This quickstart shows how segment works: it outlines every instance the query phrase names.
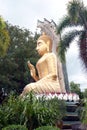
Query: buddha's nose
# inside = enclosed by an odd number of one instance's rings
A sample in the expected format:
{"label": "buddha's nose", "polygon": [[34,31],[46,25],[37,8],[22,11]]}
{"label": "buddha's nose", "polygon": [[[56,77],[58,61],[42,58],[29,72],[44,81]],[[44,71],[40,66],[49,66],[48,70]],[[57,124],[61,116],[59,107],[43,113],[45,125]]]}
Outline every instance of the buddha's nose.
{"label": "buddha's nose", "polygon": [[36,50],[38,50],[38,47],[36,47]]}

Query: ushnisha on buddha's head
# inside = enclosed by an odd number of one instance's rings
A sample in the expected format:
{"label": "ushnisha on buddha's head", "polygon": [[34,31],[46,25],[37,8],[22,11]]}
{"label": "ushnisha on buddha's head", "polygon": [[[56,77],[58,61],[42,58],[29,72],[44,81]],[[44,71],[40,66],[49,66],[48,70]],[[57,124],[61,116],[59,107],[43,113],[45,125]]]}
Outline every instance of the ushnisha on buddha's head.
{"label": "ushnisha on buddha's head", "polygon": [[44,33],[38,38],[37,42],[37,46],[36,49],[40,56],[41,54],[41,56],[52,51],[52,41],[50,37]]}

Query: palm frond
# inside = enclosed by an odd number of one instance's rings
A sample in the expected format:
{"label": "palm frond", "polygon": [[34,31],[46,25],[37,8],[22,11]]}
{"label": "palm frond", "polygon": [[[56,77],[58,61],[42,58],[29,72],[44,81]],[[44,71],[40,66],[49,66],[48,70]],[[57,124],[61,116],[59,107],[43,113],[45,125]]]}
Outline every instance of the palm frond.
{"label": "palm frond", "polygon": [[81,21],[80,24],[81,22],[86,29],[87,29],[87,10],[84,6],[84,8],[82,7],[79,11],[79,21]]}
{"label": "palm frond", "polygon": [[65,16],[61,21],[57,27],[57,34],[60,34],[63,29],[68,26],[69,26],[70,22],[70,18],[67,16]]}
{"label": "palm frond", "polygon": [[80,50],[80,56],[83,62],[83,63],[87,69],[87,31],[83,31],[80,37],[80,42],[79,46]]}
{"label": "palm frond", "polygon": [[83,26],[83,23],[80,18],[79,20],[78,18],[77,23],[72,22],[70,18],[71,17],[65,16],[61,21],[57,27],[56,31],[57,29],[57,34],[61,34],[61,33],[64,29],[68,27],[72,27]]}
{"label": "palm frond", "polygon": [[68,14],[70,17],[71,21],[75,22],[76,23],[77,23],[79,15],[79,11],[82,6],[82,2],[79,2],[79,0],[72,0],[74,1],[70,1],[67,7]]}
{"label": "palm frond", "polygon": [[84,5],[82,1],[76,0],[74,0],[70,2],[69,3],[67,7],[68,12],[68,16],[69,16],[72,24],[75,24],[86,25],[87,17],[87,9]]}
{"label": "palm frond", "polygon": [[74,30],[71,32],[69,32],[63,36],[60,42],[59,47],[58,53],[61,59],[61,61],[65,61],[65,52],[67,51],[67,47],[68,49],[71,43],[74,39],[74,38],[82,33],[82,31]]}
{"label": "palm frond", "polygon": [[62,41],[63,47],[64,45],[67,49],[68,48],[70,44],[74,39],[77,35],[80,35],[82,31],[80,30],[73,30],[71,33],[70,31],[62,37]]}
{"label": "palm frond", "polygon": [[58,48],[58,56],[59,56],[62,63],[65,62],[66,58],[65,59],[65,54],[66,48],[62,45],[62,41],[60,41]]}
{"label": "palm frond", "polygon": [[87,22],[87,8],[85,8],[84,11],[84,16]]}

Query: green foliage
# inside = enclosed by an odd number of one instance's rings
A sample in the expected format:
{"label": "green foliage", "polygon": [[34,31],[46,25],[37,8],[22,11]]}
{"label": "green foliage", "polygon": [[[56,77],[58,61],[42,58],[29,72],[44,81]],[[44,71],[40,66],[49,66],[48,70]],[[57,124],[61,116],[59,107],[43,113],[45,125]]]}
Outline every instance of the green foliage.
{"label": "green foliage", "polygon": [[80,3],[79,0],[72,0],[74,1],[70,1],[67,7],[68,13],[68,14],[70,17],[72,22],[77,23],[79,15],[79,10],[81,9],[82,5],[81,1]]}
{"label": "green foliage", "polygon": [[70,23],[70,18],[68,16],[64,16],[64,17],[60,22],[57,27],[57,33],[60,34],[62,33],[60,32],[62,32],[64,28],[68,27]]}
{"label": "green foliage", "polygon": [[19,125],[10,125],[6,127],[1,130],[28,130],[25,126]]}
{"label": "green foliage", "polygon": [[71,32],[69,32],[62,37],[60,41],[58,53],[60,55],[62,63],[63,62],[65,61],[65,53],[70,46],[70,44],[73,40],[74,38],[80,34],[81,34],[81,31],[74,30]]}
{"label": "green foliage", "polygon": [[83,97],[83,93],[82,93],[80,88],[80,84],[77,84],[72,81],[71,83],[70,81],[70,91],[73,93],[77,93],[82,100]]}
{"label": "green foliage", "polygon": [[84,98],[87,98],[87,89],[85,89],[83,93]]}
{"label": "green foliage", "polygon": [[[29,127],[27,128],[31,128],[31,130],[33,126],[34,128],[39,126],[48,125],[55,125],[55,123],[57,120],[61,120],[62,118],[65,114],[66,109],[64,101],[61,101],[56,98],[48,100],[45,99],[47,98],[43,96],[42,98],[38,98],[38,99],[33,95],[31,94],[33,93],[28,93],[30,94],[26,97],[25,98],[24,100],[25,104],[25,109],[24,107],[23,115],[22,115],[24,119],[22,120],[24,120],[24,124],[25,124]],[[28,123],[29,122],[31,123]]]}
{"label": "green foliage", "polygon": [[80,88],[80,84],[77,84],[72,81],[71,83],[70,81],[70,88],[71,92],[73,92],[77,93],[81,91]]}
{"label": "green foliage", "polygon": [[0,15],[0,57],[4,55],[5,55],[6,52],[10,43],[10,39],[9,34],[6,28],[6,25],[2,17]]}
{"label": "green foliage", "polygon": [[65,54],[66,49],[64,45],[63,47],[63,43],[61,39],[59,45],[58,55],[60,56],[61,63],[62,62],[63,63],[66,61]]}
{"label": "green foliage", "polygon": [[18,125],[18,124],[25,125],[29,130],[33,130],[33,129],[38,127],[40,126],[51,125],[55,125],[55,123],[57,120],[61,120],[63,116],[65,116],[66,109],[64,101],[61,101],[56,98],[48,100],[47,101],[45,97],[39,98],[37,99],[35,95],[31,93],[29,93],[29,94],[21,99],[21,98],[16,96],[13,94],[11,94],[8,98],[0,107],[0,129],[6,126],[13,124]]}
{"label": "green foliage", "polygon": [[7,27],[10,37],[10,44],[7,55],[5,57],[1,58],[0,59],[0,87],[6,89],[4,90],[8,93],[13,90],[14,91],[17,93],[19,93],[23,90],[24,86],[32,81],[33,83],[33,81],[30,75],[29,70],[27,66],[27,61],[30,60],[32,64],[34,64],[35,65],[38,59],[38,57],[37,53],[35,49],[36,45],[36,34],[34,37],[32,34],[29,30],[23,28],[23,29],[17,26],[13,26],[7,23]]}
{"label": "green foliage", "polygon": [[0,28],[1,30],[5,28],[6,26],[6,25],[3,18],[0,16]]}
{"label": "green foliage", "polygon": [[81,115],[80,119],[81,118],[82,123],[87,125],[87,98],[84,98],[83,103],[84,104],[82,108],[81,106],[81,114],[79,115]]}
{"label": "green foliage", "polygon": [[0,129],[8,125],[13,124],[20,124],[21,116],[21,114],[23,110],[24,106],[22,101],[18,99],[20,98],[17,97],[13,94],[11,94],[8,98],[3,105],[0,106]]}
{"label": "green foliage", "polygon": [[43,126],[41,127],[40,127],[34,130],[59,130],[61,129],[51,126]]}

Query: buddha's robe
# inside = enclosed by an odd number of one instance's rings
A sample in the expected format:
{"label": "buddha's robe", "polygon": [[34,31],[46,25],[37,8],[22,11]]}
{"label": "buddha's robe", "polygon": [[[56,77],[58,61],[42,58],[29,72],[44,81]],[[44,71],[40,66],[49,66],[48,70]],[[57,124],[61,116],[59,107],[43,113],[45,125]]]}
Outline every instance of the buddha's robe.
{"label": "buddha's robe", "polygon": [[39,80],[37,82],[31,83],[25,86],[23,93],[24,94],[29,92],[32,91],[36,93],[40,93],[38,94],[45,93],[57,93],[61,92],[61,88],[59,82],[57,74],[57,61],[56,57],[54,53],[46,53],[48,54],[44,54],[38,61],[36,65],[37,70],[38,72]]}

